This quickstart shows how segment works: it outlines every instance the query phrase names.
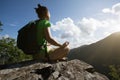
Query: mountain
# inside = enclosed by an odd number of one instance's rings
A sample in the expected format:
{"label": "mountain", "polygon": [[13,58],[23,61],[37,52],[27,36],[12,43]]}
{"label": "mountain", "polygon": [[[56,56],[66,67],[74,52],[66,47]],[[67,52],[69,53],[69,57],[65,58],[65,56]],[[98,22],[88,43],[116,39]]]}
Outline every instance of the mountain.
{"label": "mountain", "polygon": [[31,61],[20,63],[8,65],[8,66],[2,68],[6,68],[1,70],[0,71],[0,80],[110,80],[107,77],[95,71],[94,70],[93,66],[90,65],[82,61],[78,60],[75,59],[75,60],[59,62],[55,63],[45,63],[37,61]]}
{"label": "mountain", "polygon": [[107,68],[108,66],[113,64],[120,65],[120,32],[115,32],[117,33],[114,33],[107,37],[95,43],[88,45],[84,45],[82,46],[71,50],[68,56],[68,57],[70,60],[75,59],[79,59],[84,61],[92,65],[100,71],[103,72],[105,71],[103,70],[108,71],[106,67],[105,69],[105,65]]}

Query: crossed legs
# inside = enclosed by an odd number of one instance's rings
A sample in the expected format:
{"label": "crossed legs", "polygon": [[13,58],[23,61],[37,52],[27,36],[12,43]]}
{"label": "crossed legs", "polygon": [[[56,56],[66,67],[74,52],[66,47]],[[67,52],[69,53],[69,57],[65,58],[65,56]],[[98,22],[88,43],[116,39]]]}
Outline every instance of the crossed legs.
{"label": "crossed legs", "polygon": [[62,47],[56,49],[52,52],[49,54],[50,59],[53,60],[59,60],[65,57],[66,57],[69,52],[69,48],[68,47],[64,47],[60,46]]}
{"label": "crossed legs", "polygon": [[[49,55],[50,60],[54,60],[53,61],[62,59],[68,55],[69,51],[70,51],[68,47],[65,47],[61,46],[61,47],[55,49],[55,50],[49,52],[51,53],[48,53]],[[45,53],[43,54],[34,54],[33,57],[35,59],[39,59],[44,60],[45,58]]]}

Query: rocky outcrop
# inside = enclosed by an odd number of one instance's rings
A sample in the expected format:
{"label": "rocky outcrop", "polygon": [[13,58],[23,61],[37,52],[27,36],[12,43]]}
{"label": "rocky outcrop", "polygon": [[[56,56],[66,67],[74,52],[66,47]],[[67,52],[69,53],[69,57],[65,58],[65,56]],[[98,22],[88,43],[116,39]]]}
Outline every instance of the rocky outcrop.
{"label": "rocky outcrop", "polygon": [[[24,63],[20,63],[7,66],[2,66],[0,71],[0,80],[110,80],[107,77],[95,71],[95,69],[90,65],[82,61],[78,60],[73,60],[69,61],[66,61],[54,63],[43,63],[36,61]],[[2,69],[5,68],[7,69]]]}

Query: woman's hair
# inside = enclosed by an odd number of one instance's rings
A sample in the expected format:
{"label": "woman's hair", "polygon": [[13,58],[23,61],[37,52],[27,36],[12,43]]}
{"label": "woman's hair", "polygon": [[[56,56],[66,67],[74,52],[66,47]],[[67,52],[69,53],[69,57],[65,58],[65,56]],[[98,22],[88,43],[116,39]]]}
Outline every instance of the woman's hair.
{"label": "woman's hair", "polygon": [[42,7],[39,3],[38,6],[38,8],[35,8],[35,10],[39,18],[45,18],[47,16],[48,12],[48,11],[47,7],[43,6]]}

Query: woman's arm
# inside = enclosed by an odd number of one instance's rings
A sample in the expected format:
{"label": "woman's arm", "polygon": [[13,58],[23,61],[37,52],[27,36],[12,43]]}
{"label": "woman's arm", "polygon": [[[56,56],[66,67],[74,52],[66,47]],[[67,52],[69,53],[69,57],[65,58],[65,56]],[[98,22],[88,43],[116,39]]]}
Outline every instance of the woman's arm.
{"label": "woman's arm", "polygon": [[49,28],[45,28],[44,30],[46,39],[50,44],[61,47],[63,45],[60,44],[51,37],[50,29]]}

